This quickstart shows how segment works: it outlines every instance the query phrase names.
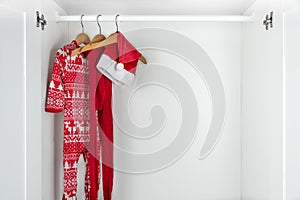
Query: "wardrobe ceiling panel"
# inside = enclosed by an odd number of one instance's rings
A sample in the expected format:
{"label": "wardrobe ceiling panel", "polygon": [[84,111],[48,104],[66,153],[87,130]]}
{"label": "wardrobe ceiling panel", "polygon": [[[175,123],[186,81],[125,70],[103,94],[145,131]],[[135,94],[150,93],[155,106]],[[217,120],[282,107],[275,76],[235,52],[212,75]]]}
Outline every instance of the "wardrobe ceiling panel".
{"label": "wardrobe ceiling panel", "polygon": [[54,0],[70,14],[136,14],[241,14],[256,0]]}

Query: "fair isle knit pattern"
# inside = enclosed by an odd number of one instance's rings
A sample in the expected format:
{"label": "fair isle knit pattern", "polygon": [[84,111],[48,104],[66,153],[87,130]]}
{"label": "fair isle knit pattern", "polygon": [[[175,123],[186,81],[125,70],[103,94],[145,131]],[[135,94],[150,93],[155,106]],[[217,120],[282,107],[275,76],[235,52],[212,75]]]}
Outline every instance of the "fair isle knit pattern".
{"label": "fair isle knit pattern", "polygon": [[[85,56],[84,54],[79,54],[75,56],[71,57],[71,51],[78,47],[77,41],[73,40],[70,44],[66,45],[58,50],[56,54],[51,78],[49,86],[46,107],[46,112],[60,112],[64,111],[64,133],[63,150],[64,184],[64,189],[63,200],[76,200],[77,186],[77,168],[80,155],[83,155],[85,162],[87,162],[89,154],[88,150],[89,142],[89,96],[88,69]],[[89,200],[90,185],[89,184],[89,167],[86,163],[85,189],[86,199]]]}

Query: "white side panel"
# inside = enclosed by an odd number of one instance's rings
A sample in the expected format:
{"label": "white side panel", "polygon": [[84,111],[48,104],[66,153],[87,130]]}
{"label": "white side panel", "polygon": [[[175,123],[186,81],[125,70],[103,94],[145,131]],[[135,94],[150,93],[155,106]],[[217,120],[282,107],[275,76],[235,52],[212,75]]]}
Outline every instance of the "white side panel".
{"label": "white side panel", "polygon": [[[27,200],[41,200],[41,190],[42,186],[41,177],[41,171],[42,167],[41,162],[41,153],[42,149],[41,140],[41,111],[42,105],[40,100],[41,98],[41,93],[40,89],[41,85],[41,30],[36,27],[35,20],[36,18],[35,11],[40,9],[40,4],[36,4],[32,2],[32,6],[31,10],[27,12],[27,23],[26,30],[27,28],[26,36],[26,60],[27,58],[26,67],[26,105],[27,103],[26,112],[27,138],[26,142],[27,148]],[[35,5],[39,7],[35,7]]]}
{"label": "white side panel", "polygon": [[286,92],[285,96],[286,100],[285,104],[286,106],[286,151],[286,200],[296,200],[300,199],[300,156],[300,125],[299,121],[300,119],[299,115],[300,111],[300,94],[299,90],[300,80],[300,62],[299,58],[300,40],[299,38],[300,30],[299,26],[296,25],[300,23],[300,6],[298,1],[296,5],[296,3],[286,11],[284,23],[285,23],[285,45],[286,71],[285,78],[286,88]]}
{"label": "white side panel", "polygon": [[[24,150],[26,163],[24,170],[26,170],[26,191],[24,199],[37,200],[41,200],[41,111],[41,94],[40,90],[41,82],[40,70],[41,58],[41,30],[35,27],[36,23],[36,18],[35,11],[40,9],[40,0],[28,0],[24,1],[12,0],[3,0],[0,5],[25,13],[25,42],[25,77],[22,83],[19,83],[25,88],[25,98],[23,101],[23,105],[26,109],[26,123],[25,127],[26,135],[25,140],[23,141],[26,146]],[[19,28],[13,24],[9,24],[6,28],[13,27]],[[3,42],[9,41],[10,44],[13,40],[9,38]],[[16,174],[12,174],[9,176],[19,178]],[[15,45],[15,49],[22,45]],[[18,33],[9,33],[13,35]],[[17,29],[18,32],[23,30]],[[19,191],[14,190],[15,193]],[[7,106],[10,107],[17,105]],[[18,40],[15,37],[14,40]],[[22,103],[22,100],[18,101]]]}
{"label": "white side panel", "polygon": [[[280,8],[280,1],[270,1],[262,0],[256,2],[245,14],[255,13],[256,23],[243,24],[243,57],[242,80],[242,158],[242,193],[243,199],[256,200],[282,200],[284,191],[283,186],[283,124],[282,99],[283,95],[282,68],[283,59],[282,46],[282,16]],[[261,22],[270,11],[274,11],[274,28],[267,31]]]}
{"label": "white side panel", "polygon": [[0,63],[1,71],[0,75],[1,99],[0,109],[1,111],[0,119],[1,133],[0,148],[2,155],[0,169],[0,189],[1,199],[7,199],[18,200],[25,199],[26,191],[25,182],[26,176],[26,166],[25,141],[26,135],[25,126],[25,112],[26,108],[25,101],[25,65],[25,13],[0,7],[0,26],[4,28],[1,29],[0,36],[3,40],[0,49]]}
{"label": "white side panel", "polygon": [[54,60],[55,53],[59,48],[68,43],[68,23],[58,24],[55,21],[55,16],[57,13],[61,15],[66,15],[67,13],[52,0],[44,0],[42,3],[42,10],[46,17],[48,24],[42,34],[42,46],[41,83],[41,117],[42,129],[41,133],[42,155],[42,200],[57,200],[62,198],[63,180],[62,154],[63,126],[63,113],[57,114],[46,113],[45,110],[46,94],[48,85],[48,81],[47,81],[51,74]]}
{"label": "white side panel", "polygon": [[[241,196],[241,128],[240,124],[241,109],[240,92],[241,78],[241,25],[229,23],[120,23],[120,31],[124,32],[145,27],[155,27],[173,30],[190,38],[205,50],[214,63],[221,77],[225,89],[226,101],[226,119],[222,137],[211,154],[205,160],[197,160],[211,119],[211,106],[203,87],[203,80],[190,65],[178,65],[178,58],[158,49],[146,49],[142,51],[150,63],[166,64],[163,66],[177,71],[188,82],[195,93],[199,104],[200,122],[196,138],[190,149],[179,160],[169,167],[156,172],[139,175],[116,172],[114,190],[113,195],[114,199],[131,200],[150,200],[154,199],[159,200],[171,199],[176,200],[186,199],[191,200],[207,199],[212,200],[228,199],[233,200],[240,200]],[[143,152],[150,149],[154,151],[163,144],[169,144],[171,138],[176,136],[180,122],[176,121],[180,114],[176,101],[168,91],[159,86],[152,85],[139,89],[133,96],[132,100],[136,104],[130,104],[129,111],[133,121],[142,127],[151,124],[149,109],[155,104],[160,104],[166,103],[167,123],[153,144],[150,139],[142,142],[122,140],[125,134],[115,127],[115,140],[118,146],[136,152]],[[98,32],[97,23],[85,23],[85,30],[92,37]],[[81,30],[80,23],[70,23],[70,39],[74,38]],[[107,36],[116,30],[114,23],[101,23],[105,35]],[[152,65],[146,66],[139,64],[137,76],[141,76],[144,69],[151,70]],[[146,36],[130,39],[133,44],[138,44],[143,40],[147,40]],[[116,155],[115,162],[120,162],[121,158]],[[187,53],[198,55],[191,49]],[[133,166],[136,163],[126,163]],[[141,131],[140,135],[146,134]],[[126,103],[127,99],[121,101]],[[79,194],[80,199],[83,194]]]}

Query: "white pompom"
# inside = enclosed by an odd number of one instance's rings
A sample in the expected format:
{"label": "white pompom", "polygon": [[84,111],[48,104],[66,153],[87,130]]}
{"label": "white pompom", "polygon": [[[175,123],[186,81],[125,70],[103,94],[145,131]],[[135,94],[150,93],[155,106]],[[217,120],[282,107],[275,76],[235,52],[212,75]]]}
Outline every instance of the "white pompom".
{"label": "white pompom", "polygon": [[116,66],[117,71],[118,70],[120,70],[124,69],[124,64],[122,63],[118,63]]}

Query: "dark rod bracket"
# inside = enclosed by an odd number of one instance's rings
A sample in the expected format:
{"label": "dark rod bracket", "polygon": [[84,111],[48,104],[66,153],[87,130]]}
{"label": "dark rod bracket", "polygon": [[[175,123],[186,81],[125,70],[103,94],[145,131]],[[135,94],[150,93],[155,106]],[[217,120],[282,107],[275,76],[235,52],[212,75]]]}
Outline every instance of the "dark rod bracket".
{"label": "dark rod bracket", "polygon": [[47,26],[47,21],[44,16],[44,13],[43,15],[42,13],[40,17],[39,11],[36,11],[36,27],[41,27],[41,28],[43,31],[46,24]]}
{"label": "dark rod bracket", "polygon": [[265,20],[263,22],[264,27],[265,25],[266,30],[267,30],[270,28],[268,27],[273,28],[273,12],[274,11],[270,12],[270,16],[268,13],[266,16]]}

